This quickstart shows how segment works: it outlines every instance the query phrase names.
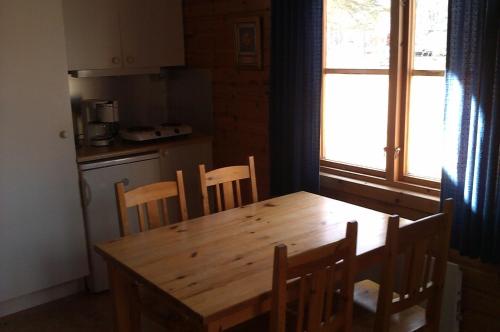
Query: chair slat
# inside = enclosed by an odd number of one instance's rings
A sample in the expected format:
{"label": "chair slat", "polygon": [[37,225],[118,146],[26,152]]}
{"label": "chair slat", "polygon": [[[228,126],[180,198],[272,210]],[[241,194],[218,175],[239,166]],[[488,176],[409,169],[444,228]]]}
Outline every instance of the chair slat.
{"label": "chair slat", "polygon": [[235,206],[234,195],[233,186],[233,182],[226,182],[222,184],[224,196],[224,208],[225,210],[234,208]]}
{"label": "chair slat", "polygon": [[308,332],[315,332],[319,331],[322,322],[324,301],[325,301],[324,296],[325,296],[327,279],[326,273],[326,269],[323,269],[316,272],[312,275],[312,285],[311,296],[309,300],[308,307]]}
{"label": "chair slat", "polygon": [[331,266],[327,271],[327,276],[326,297],[326,302],[323,319],[326,321],[332,316],[333,312],[334,293],[335,287],[334,272],[335,266]]}
{"label": "chair slat", "polygon": [[425,257],[426,245],[425,240],[423,240],[415,243],[413,247],[412,254],[411,266],[409,278],[409,290],[408,294],[410,297],[415,295],[418,291],[420,287],[423,274],[424,261]]}
{"label": "chair slat", "polygon": [[240,180],[236,180],[236,186],[237,202],[237,206],[240,207],[242,206],[242,202],[241,189]]}
{"label": "chair slat", "polygon": [[220,185],[217,184],[216,186],[215,184],[216,192],[217,210],[218,212],[223,211],[221,195]]}
{"label": "chair slat", "polygon": [[296,332],[303,332],[304,330],[304,315],[306,299],[307,285],[307,281],[305,277],[304,277],[300,279],[299,292],[298,307],[296,326]]}
{"label": "chair slat", "polygon": [[170,219],[168,211],[168,208],[167,199],[161,199],[162,212],[162,216],[164,225],[169,225],[170,223]]}
{"label": "chair slat", "polygon": [[161,225],[160,215],[158,207],[158,202],[156,201],[151,201],[146,203],[146,207],[148,218],[148,229],[154,229],[160,227]]}
{"label": "chair slat", "polygon": [[411,247],[407,247],[403,252],[402,255],[403,261],[403,265],[401,275],[402,275],[401,282],[401,288],[399,292],[401,297],[403,297],[410,292],[409,288],[410,282],[411,265],[412,257],[412,252],[413,252]]}
{"label": "chair slat", "polygon": [[425,287],[431,281],[432,277],[433,263],[433,259],[431,253],[431,249],[429,248],[428,252],[427,250],[425,265],[425,271],[424,275],[423,284]]}
{"label": "chair slat", "polygon": [[[220,168],[207,172],[204,165],[199,165],[200,179],[200,183],[202,191],[203,210],[205,215],[210,214],[210,204],[209,200],[208,187],[215,187],[215,196],[217,212],[243,205],[241,189],[241,180],[250,179],[252,199],[252,203],[258,202],[258,198],[256,176],[253,156],[249,156],[249,165],[232,166]],[[236,196],[234,193],[233,183],[235,183],[236,189]],[[221,198],[223,193],[224,199]]]}
{"label": "chair slat", "polygon": [[142,205],[137,205],[138,214],[139,230],[141,232],[145,231],[146,229],[145,215],[144,210]]}

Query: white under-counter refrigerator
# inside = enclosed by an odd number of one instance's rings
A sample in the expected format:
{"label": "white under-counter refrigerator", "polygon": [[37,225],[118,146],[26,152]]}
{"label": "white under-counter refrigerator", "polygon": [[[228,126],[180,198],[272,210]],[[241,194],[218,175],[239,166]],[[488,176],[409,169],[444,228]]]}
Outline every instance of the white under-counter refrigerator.
{"label": "white under-counter refrigerator", "polygon": [[[94,245],[100,243],[119,238],[120,234],[115,191],[115,183],[122,181],[125,183],[127,190],[151,183],[157,182],[161,180],[159,153],[152,153],[121,158],[80,164],[82,198],[87,237],[91,273],[87,280],[88,288],[95,293],[108,289],[108,279],[105,261],[95,252]],[[129,219],[132,227],[137,227],[137,212],[129,208]]]}
{"label": "white under-counter refrigerator", "polygon": [[[195,218],[202,215],[201,195],[198,165],[205,164],[208,170],[212,169],[212,142],[210,137],[202,139],[188,139],[172,144],[165,143],[157,152],[95,162],[80,163],[81,193],[83,203],[91,274],[87,279],[90,290],[96,292],[108,289],[107,269],[103,259],[95,252],[94,245],[100,243],[116,239],[120,237],[118,216],[114,184],[124,180],[126,191],[130,190],[140,186],[160,181],[171,181],[176,180],[175,174],[177,170],[182,170],[183,174],[189,218]],[[167,201],[170,222],[175,222],[179,220],[178,200],[172,198]],[[131,207],[128,212],[129,221],[134,232],[138,231],[137,210]]]}

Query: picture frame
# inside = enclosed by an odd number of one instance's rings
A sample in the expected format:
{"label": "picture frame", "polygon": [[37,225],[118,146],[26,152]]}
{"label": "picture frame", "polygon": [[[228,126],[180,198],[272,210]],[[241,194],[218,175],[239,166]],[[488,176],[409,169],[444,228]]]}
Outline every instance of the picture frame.
{"label": "picture frame", "polygon": [[257,16],[252,17],[242,18],[236,19],[234,27],[235,43],[236,67],[243,69],[262,69],[261,26],[261,19]]}

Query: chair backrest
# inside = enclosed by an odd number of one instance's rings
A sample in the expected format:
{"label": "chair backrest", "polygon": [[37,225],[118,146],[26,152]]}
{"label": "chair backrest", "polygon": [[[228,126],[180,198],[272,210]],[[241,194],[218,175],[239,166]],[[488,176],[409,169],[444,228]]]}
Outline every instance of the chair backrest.
{"label": "chair backrest", "polygon": [[352,323],[353,298],[357,232],[357,222],[349,222],[347,226],[346,237],[339,241],[287,258],[287,247],[283,245],[275,246],[271,307],[271,332],[284,332],[287,319],[287,303],[296,303],[296,318],[293,324],[293,331],[303,332],[330,331],[351,331]]}
{"label": "chair backrest", "polygon": [[[217,212],[233,208],[236,206],[242,207],[242,198],[240,181],[246,179],[250,179],[251,185],[252,203],[257,203],[258,198],[254,160],[254,156],[249,156],[249,165],[233,166],[221,168],[206,172],[205,165],[199,165],[201,191],[204,215],[210,215],[210,207],[208,191],[208,187],[215,187]],[[234,193],[236,189],[236,202]]]}
{"label": "chair backrest", "polygon": [[[393,216],[389,218],[386,241],[386,253],[382,269],[382,277],[377,306],[376,325],[376,331],[389,331],[390,317],[391,315],[427,301],[426,308],[426,323],[429,327],[439,325],[443,288],[445,277],[450,237],[453,208],[453,199],[447,199],[443,206],[443,212],[421,219],[414,223],[399,229],[399,216]],[[394,299],[394,291],[399,295]],[[398,269],[398,262],[402,265]]]}
{"label": "chair backrest", "polygon": [[[182,221],[187,220],[188,218],[182,171],[176,171],[177,181],[159,182],[139,187],[129,191],[125,192],[124,184],[120,182],[115,185],[120,225],[121,236],[129,235],[131,233],[127,209],[131,207],[137,207],[139,227],[140,232],[150,229],[156,228],[170,223],[167,208],[167,199],[173,197],[178,197],[180,216]],[[159,209],[159,202],[161,206]],[[146,214],[144,211],[145,206]]]}

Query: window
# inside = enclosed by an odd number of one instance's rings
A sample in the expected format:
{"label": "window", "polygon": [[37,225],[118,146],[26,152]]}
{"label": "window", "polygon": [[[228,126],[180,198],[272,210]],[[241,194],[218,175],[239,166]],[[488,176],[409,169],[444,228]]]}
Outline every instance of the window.
{"label": "window", "polygon": [[413,188],[427,187],[438,188],[441,171],[441,139],[444,104],[444,76],[446,53],[447,15],[448,0],[325,0],[325,49],[323,76],[322,139],[322,170],[342,175]]}

